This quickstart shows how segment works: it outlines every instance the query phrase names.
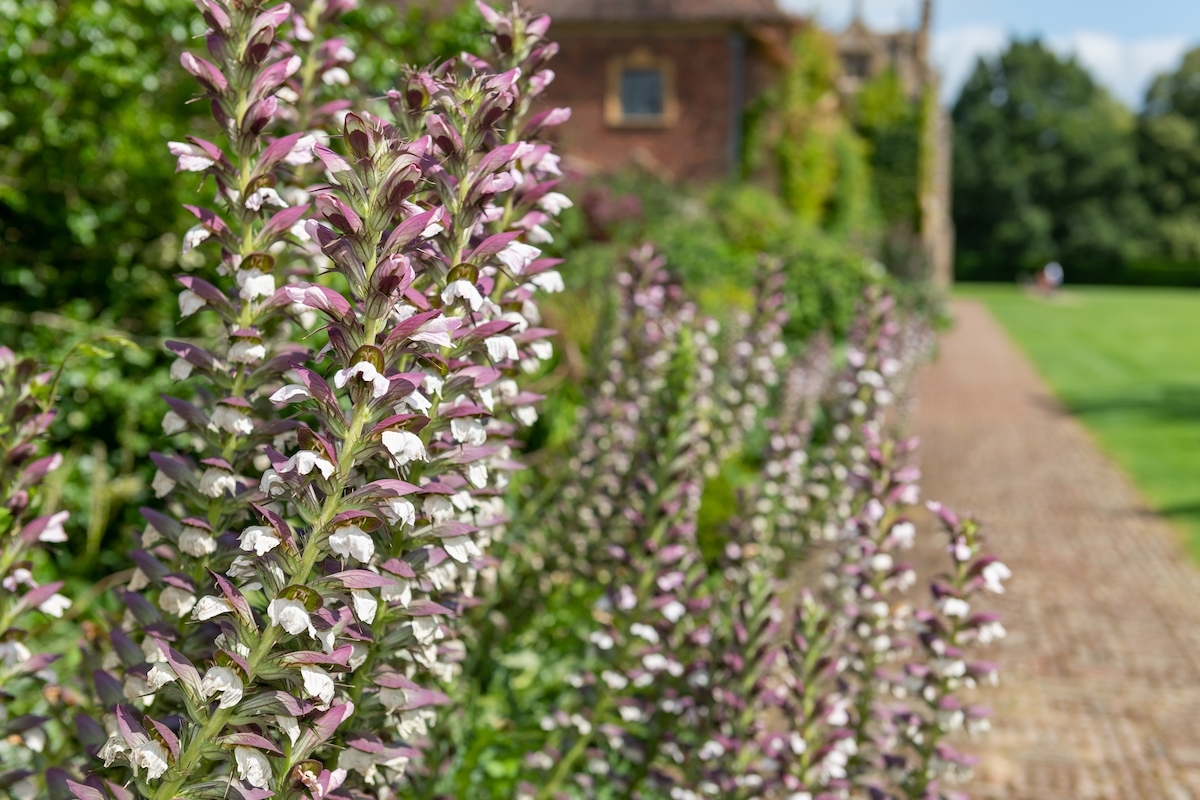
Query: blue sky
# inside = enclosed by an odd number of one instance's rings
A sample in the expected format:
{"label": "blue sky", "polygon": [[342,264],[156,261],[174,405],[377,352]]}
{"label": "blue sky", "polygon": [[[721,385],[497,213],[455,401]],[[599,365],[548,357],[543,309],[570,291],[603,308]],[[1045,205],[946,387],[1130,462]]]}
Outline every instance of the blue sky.
{"label": "blue sky", "polygon": [[[1059,52],[1075,54],[1107,88],[1129,105],[1139,108],[1145,88],[1156,73],[1174,68],[1188,47],[1200,44],[1200,0],[955,0],[935,0],[934,56],[944,75],[944,98],[951,102],[979,56],[999,52],[1011,34],[1039,35]],[[920,0],[861,0],[868,23],[882,29],[914,26],[919,14]],[[824,24],[836,28],[847,24],[855,0],[780,0],[781,5],[794,11],[817,14]]]}

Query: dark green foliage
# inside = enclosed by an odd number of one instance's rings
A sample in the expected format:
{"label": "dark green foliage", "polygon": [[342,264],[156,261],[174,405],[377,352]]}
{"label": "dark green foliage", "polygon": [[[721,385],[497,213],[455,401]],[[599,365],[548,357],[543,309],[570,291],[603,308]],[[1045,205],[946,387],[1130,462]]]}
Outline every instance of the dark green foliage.
{"label": "dark green foliage", "polygon": [[1156,216],[1156,231],[1159,241],[1159,251],[1164,260],[1188,265],[1200,276],[1200,49],[1189,51],[1177,72],[1160,75],[1148,91],[1145,109],[1140,119],[1138,145],[1145,173],[1146,197]]}
{"label": "dark green foliage", "polygon": [[[81,577],[105,575],[124,560],[117,534],[140,523],[135,509],[149,499],[150,450],[163,446],[157,433],[164,408],[158,394],[175,390],[161,341],[198,333],[190,321],[176,333],[175,273],[202,269],[205,260],[196,252],[179,258],[180,236],[194,221],[180,203],[195,202],[196,174],[177,173],[166,143],[192,133],[216,139],[206,103],[191,103],[196,83],[179,66],[179,55],[204,29],[191,0],[100,0],[94,3],[59,0],[0,0],[0,186],[0,343],[56,364],[73,344],[97,332],[114,329],[135,337],[143,350],[119,353],[111,360],[72,361],[64,377],[60,416],[53,431],[68,461],[51,484],[52,500],[76,511],[72,536],[87,543],[63,569]],[[344,19],[349,46],[359,55],[350,70],[368,97],[384,93],[403,63],[426,63],[480,48],[478,11],[469,3],[448,17],[438,17],[430,4],[368,3]]]}
{"label": "dark green foliage", "polygon": [[157,330],[169,308],[154,303],[166,294],[167,280],[146,252],[148,244],[165,234],[186,228],[179,204],[184,186],[173,175],[173,163],[165,151],[167,139],[182,138],[193,112],[187,105],[193,87],[177,64],[182,45],[203,30],[192,25],[197,16],[188,0],[156,0],[84,3],[4,0],[0,10],[0,110],[0,244],[0,302],[9,307],[56,308],[75,297],[89,300],[95,312],[107,307],[132,329]]}
{"label": "dark green foliage", "polygon": [[958,273],[961,278],[1010,280],[1018,273],[1039,268],[1051,259],[1064,263],[1069,281],[1119,274],[1125,267],[1148,254],[1152,215],[1139,189],[1139,170],[1132,114],[1106,93],[1074,59],[1062,59],[1038,41],[1014,41],[998,59],[979,62],[955,106],[954,203],[958,242]]}
{"label": "dark green foliage", "polygon": [[887,226],[906,226],[910,231],[919,228],[919,171],[921,120],[918,104],[907,97],[897,73],[890,68],[864,86],[857,98],[853,113],[856,126],[870,146],[870,165],[880,211]]}

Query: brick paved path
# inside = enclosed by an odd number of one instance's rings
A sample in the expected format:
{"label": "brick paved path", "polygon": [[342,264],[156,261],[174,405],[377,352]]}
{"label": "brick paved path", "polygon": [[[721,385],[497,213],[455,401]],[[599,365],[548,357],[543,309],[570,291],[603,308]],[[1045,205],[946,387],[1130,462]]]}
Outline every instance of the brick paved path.
{"label": "brick paved path", "polygon": [[984,656],[1002,664],[1002,685],[985,699],[995,710],[992,733],[963,747],[983,758],[972,792],[974,797],[1013,800],[1143,800],[1200,798],[1200,572],[1185,555],[1172,528],[1150,513],[1129,481],[1099,452],[1081,426],[1063,413],[1042,382],[980,304],[963,302],[955,304],[957,326],[942,339],[939,360],[919,377],[916,423],[922,442],[925,495],[984,518],[994,548],[1016,575],[998,604],[1011,635]]}

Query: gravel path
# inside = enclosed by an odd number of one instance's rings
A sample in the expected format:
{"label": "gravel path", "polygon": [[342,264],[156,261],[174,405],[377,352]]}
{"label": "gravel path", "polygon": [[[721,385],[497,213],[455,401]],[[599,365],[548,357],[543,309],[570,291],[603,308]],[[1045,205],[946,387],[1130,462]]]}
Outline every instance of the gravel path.
{"label": "gravel path", "polygon": [[922,440],[925,496],[977,514],[986,524],[993,548],[1015,572],[1007,594],[998,599],[1010,637],[983,656],[1002,663],[1002,683],[982,699],[994,707],[993,732],[963,748],[982,757],[972,796],[1013,800],[1143,800],[1200,798],[1200,572],[1186,556],[1172,527],[1150,512],[1130,481],[1100,452],[1082,426],[1064,413],[1037,374],[980,304],[955,303],[956,328],[942,338],[939,360],[919,377],[916,428]]}

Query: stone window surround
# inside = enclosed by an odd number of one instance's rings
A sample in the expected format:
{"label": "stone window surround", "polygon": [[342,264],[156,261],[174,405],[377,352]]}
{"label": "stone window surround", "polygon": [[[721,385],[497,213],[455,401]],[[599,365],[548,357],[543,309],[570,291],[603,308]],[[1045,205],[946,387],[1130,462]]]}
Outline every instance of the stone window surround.
{"label": "stone window surround", "polygon": [[[676,81],[676,69],[673,60],[668,57],[655,55],[647,48],[643,46],[635,49],[626,55],[611,58],[607,64],[606,87],[604,102],[604,116],[606,124],[613,128],[640,129],[664,129],[673,127],[678,123],[680,112]],[[622,75],[626,69],[643,70],[658,70],[662,76],[663,98],[663,114],[657,117],[625,117],[621,95]]]}

